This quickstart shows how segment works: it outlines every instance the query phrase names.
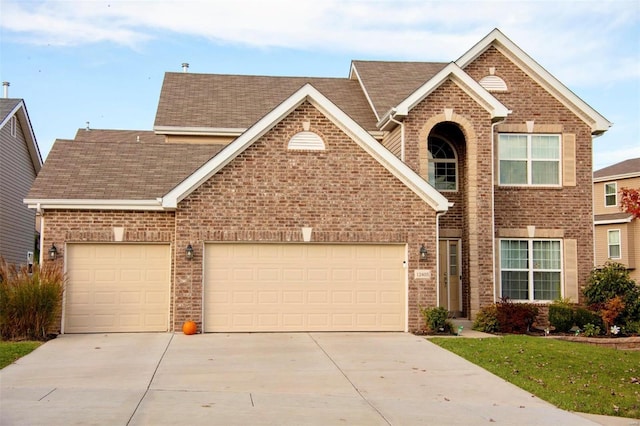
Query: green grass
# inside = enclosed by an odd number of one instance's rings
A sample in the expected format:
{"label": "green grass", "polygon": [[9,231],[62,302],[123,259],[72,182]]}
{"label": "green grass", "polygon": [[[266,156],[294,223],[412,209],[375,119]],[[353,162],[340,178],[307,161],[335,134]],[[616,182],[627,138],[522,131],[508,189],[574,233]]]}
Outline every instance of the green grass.
{"label": "green grass", "polygon": [[500,338],[472,339],[431,338],[430,341],[476,364],[527,391],[565,410],[596,414],[636,418],[640,418],[640,351],[624,351],[571,342],[521,335],[507,335]]}
{"label": "green grass", "polygon": [[5,341],[0,341],[0,369],[12,363],[16,360],[30,353],[42,344],[42,342],[30,341],[15,342]]}

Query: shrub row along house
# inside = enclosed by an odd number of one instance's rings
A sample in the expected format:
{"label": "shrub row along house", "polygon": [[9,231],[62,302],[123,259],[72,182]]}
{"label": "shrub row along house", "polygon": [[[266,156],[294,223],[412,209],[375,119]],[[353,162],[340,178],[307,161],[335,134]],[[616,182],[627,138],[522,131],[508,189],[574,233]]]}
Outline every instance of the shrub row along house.
{"label": "shrub row along house", "polygon": [[608,130],[610,123],[569,90],[504,35],[495,29],[454,63],[353,61],[348,78],[307,78],[175,73],[165,74],[153,132],[80,130],[75,140],[57,140],[25,203],[41,212],[43,251],[64,264],[69,277],[61,325],[62,332],[152,331],[177,330],[187,320],[195,320],[202,331],[416,330],[422,328],[421,307],[444,306],[454,315],[471,316],[500,297],[541,302],[563,297],[576,300],[593,264],[592,193],[592,137]]}

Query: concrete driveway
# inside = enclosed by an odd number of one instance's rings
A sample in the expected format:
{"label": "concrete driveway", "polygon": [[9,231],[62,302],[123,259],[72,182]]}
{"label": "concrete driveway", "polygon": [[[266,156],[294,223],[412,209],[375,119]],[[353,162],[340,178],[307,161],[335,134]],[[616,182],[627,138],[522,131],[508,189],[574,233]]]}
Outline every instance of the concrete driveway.
{"label": "concrete driveway", "polygon": [[180,334],[112,334],[64,335],[48,342],[31,354],[0,371],[0,424],[6,425],[328,425],[471,425],[495,423],[513,425],[593,425],[598,423],[556,408],[418,336],[402,333],[293,333],[289,334],[211,334],[188,336]]}

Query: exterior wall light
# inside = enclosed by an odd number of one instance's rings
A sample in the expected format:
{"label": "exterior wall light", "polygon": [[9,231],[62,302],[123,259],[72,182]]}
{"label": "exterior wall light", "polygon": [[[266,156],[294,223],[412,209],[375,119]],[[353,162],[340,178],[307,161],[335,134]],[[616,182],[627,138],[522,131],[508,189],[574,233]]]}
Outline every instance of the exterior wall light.
{"label": "exterior wall light", "polygon": [[58,254],[56,246],[52,243],[52,245],[50,249],[48,251],[49,259],[53,261],[54,260],[57,258],[57,254]]}
{"label": "exterior wall light", "polygon": [[425,243],[423,243],[420,248],[419,252],[420,256],[420,260],[423,261],[427,259],[427,250],[424,244]]}
{"label": "exterior wall light", "polygon": [[187,261],[188,260],[192,260],[194,256],[194,250],[191,244],[188,244],[185,251]]}

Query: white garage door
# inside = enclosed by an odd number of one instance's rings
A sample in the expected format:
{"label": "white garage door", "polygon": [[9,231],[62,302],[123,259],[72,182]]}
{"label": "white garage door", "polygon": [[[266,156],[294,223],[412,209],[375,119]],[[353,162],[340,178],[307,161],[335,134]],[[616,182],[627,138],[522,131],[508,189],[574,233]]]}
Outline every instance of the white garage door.
{"label": "white garage door", "polygon": [[405,271],[403,264],[405,253],[405,245],[335,245],[313,244],[208,244],[205,249],[204,328],[206,332],[291,331],[403,331],[405,327]]}
{"label": "white garage door", "polygon": [[65,294],[64,333],[167,331],[170,287],[170,250],[169,245],[105,244],[67,244],[67,264],[68,282]]}

